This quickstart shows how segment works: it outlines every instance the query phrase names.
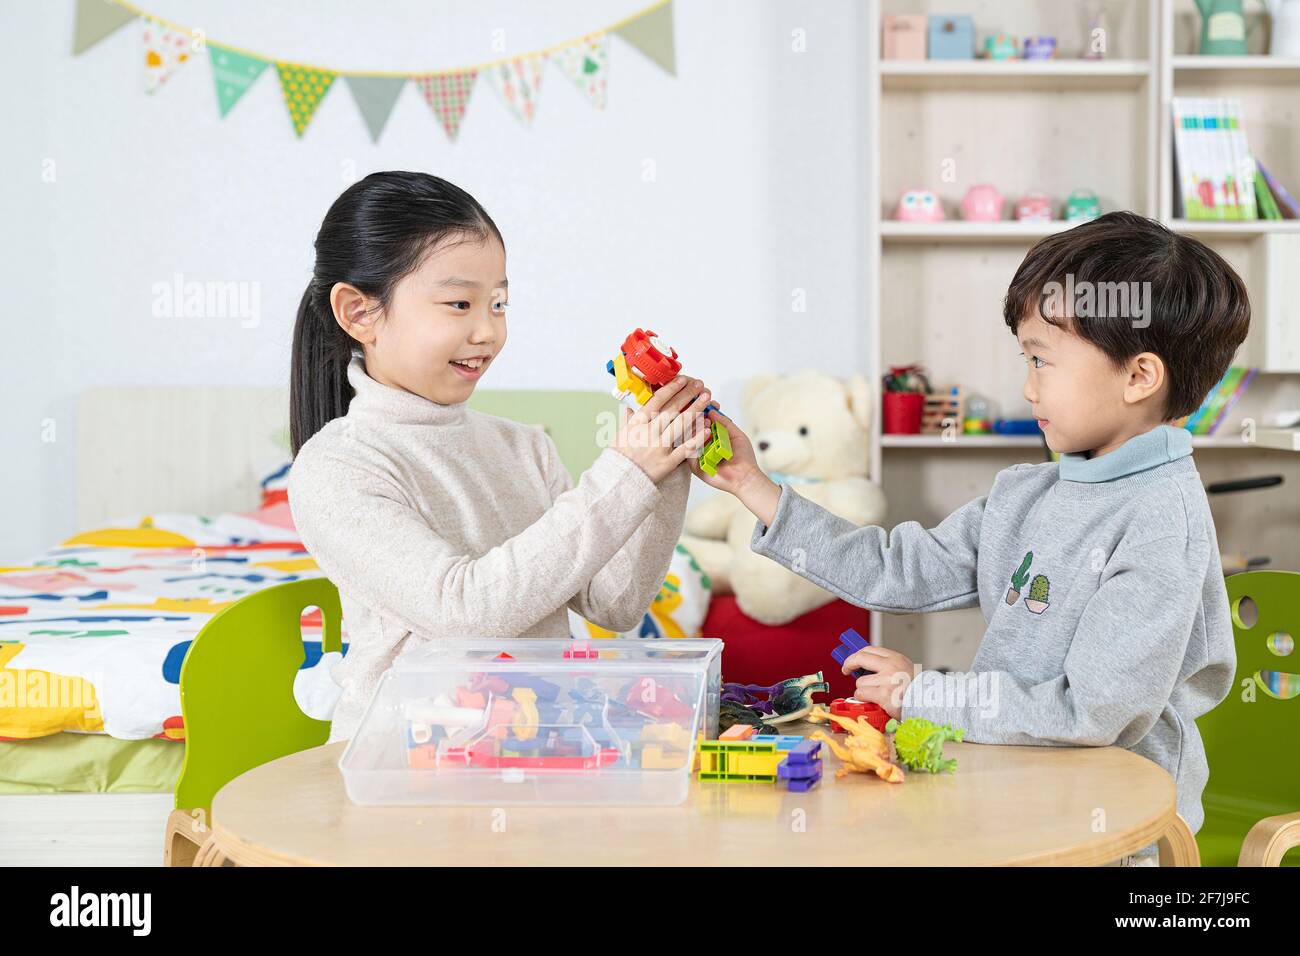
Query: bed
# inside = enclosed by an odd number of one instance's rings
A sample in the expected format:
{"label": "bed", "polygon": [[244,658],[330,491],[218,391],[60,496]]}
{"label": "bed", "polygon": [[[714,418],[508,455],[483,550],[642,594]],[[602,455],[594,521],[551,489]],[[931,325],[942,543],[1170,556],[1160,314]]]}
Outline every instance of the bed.
{"label": "bed", "polygon": [[[192,639],[215,612],[252,590],[321,573],[294,533],[284,490],[289,462],[286,392],[267,388],[106,388],[85,392],[76,407],[76,525],[81,531],[46,551],[17,561],[0,555],[0,862],[11,864],[159,864],[163,828],[185,751],[177,685],[181,661]],[[590,422],[613,403],[600,393],[481,392],[474,406],[547,428],[571,472],[578,473],[598,454]],[[679,550],[661,592],[635,633],[647,637],[696,636],[708,605],[708,582],[688,554]],[[327,672],[337,655],[321,654],[319,614],[311,609],[303,617],[304,664],[295,681],[295,696],[306,714],[327,720],[338,693]],[[575,636],[613,636],[574,616]]]}

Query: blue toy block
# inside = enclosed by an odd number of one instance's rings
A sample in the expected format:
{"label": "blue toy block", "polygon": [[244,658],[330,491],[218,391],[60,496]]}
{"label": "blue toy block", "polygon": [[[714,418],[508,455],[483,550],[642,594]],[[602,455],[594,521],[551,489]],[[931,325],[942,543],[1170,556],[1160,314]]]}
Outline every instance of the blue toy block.
{"label": "blue toy block", "polygon": [[821,741],[807,740],[792,749],[784,762],[794,766],[806,766],[815,762],[820,763]]}
{"label": "blue toy block", "polygon": [[774,743],[779,751],[792,751],[806,739],[798,735],[785,735],[763,734],[750,736],[749,740],[753,742]]}
{"label": "blue toy block", "polygon": [[508,674],[500,674],[512,687],[522,687],[532,689],[539,701],[554,702],[558,697],[560,690],[559,686],[536,676],[523,674],[518,675]]}
{"label": "blue toy block", "polygon": [[[855,629],[850,628],[840,635],[841,646],[832,651],[832,656],[836,663],[842,666],[850,655],[855,652],[869,646],[868,642],[857,633]],[[854,670],[850,676],[857,678],[865,675],[866,671],[860,668]]]}
{"label": "blue toy block", "polygon": [[[794,792],[807,792],[819,783],[822,775],[822,760],[812,759],[809,755],[818,752],[810,748],[806,750],[801,747],[799,753],[793,753],[777,766],[777,778],[787,780],[787,790]],[[808,742],[820,748],[820,742]]]}
{"label": "blue toy block", "polygon": [[794,780],[790,780],[787,785],[788,792],[808,792],[819,784],[821,777],[820,772],[815,778],[811,778]]}
{"label": "blue toy block", "polygon": [[970,16],[957,15],[953,16],[931,15],[928,20],[928,58],[936,60],[965,60],[974,58],[975,34],[973,20]]}

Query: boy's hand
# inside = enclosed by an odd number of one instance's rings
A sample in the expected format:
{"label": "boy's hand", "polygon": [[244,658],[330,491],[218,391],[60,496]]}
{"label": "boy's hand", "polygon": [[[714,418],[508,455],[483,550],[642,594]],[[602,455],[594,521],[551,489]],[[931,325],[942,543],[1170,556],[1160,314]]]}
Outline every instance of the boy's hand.
{"label": "boy's hand", "polygon": [[730,419],[715,409],[708,413],[709,420],[718,422],[728,433],[733,454],[732,458],[718,464],[716,475],[708,475],[699,467],[697,455],[690,459],[690,468],[697,477],[709,485],[734,495],[768,527],[772,523],[781,489],[766,476],[758,465],[753,447],[747,435]]}
{"label": "boy's hand", "polygon": [[903,696],[914,675],[915,667],[912,661],[901,653],[882,647],[871,646],[855,652],[847,657],[841,669],[847,675],[858,669],[867,670],[867,674],[857,679],[854,698],[864,703],[873,702],[882,707],[893,719],[900,719]]}

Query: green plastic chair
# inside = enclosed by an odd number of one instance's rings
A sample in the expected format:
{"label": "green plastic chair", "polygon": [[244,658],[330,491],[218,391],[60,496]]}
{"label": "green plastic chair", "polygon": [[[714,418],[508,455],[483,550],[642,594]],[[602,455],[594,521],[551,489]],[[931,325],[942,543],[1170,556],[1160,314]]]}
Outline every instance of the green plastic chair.
{"label": "green plastic chair", "polygon": [[[1236,647],[1237,667],[1232,690],[1222,703],[1197,720],[1211,772],[1203,797],[1205,821],[1196,838],[1203,866],[1265,865],[1300,866],[1300,851],[1286,852],[1300,845],[1300,765],[1293,758],[1300,731],[1300,657],[1292,654],[1295,636],[1300,635],[1300,572],[1265,570],[1230,575],[1226,579]],[[1258,612],[1254,625],[1248,628],[1240,616],[1244,599],[1251,598]]]}
{"label": "green plastic chair", "polygon": [[175,809],[169,817],[164,853],[167,865],[211,865],[205,859],[213,796],[221,787],[244,772],[278,758],[326,743],[331,723],[307,717],[297,705],[293,692],[294,678],[305,659],[300,617],[308,607],[319,607],[322,614],[322,653],[341,651],[341,608],[337,590],[330,580],[320,577],[280,584],[252,593],[216,614],[198,633],[187,653],[180,672],[181,711],[186,732],[185,755],[175,791]]}

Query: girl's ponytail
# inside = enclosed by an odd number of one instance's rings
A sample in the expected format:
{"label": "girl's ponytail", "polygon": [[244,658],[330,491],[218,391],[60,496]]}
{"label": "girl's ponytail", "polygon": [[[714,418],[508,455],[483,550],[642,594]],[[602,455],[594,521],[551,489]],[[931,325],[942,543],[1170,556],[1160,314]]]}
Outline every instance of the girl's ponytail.
{"label": "girl's ponytail", "polygon": [[381,311],[388,306],[397,282],[418,268],[426,255],[448,238],[504,241],[493,221],[474,198],[453,184],[425,172],[388,171],[373,173],[348,187],[329,208],[315,241],[316,259],[312,278],[300,302],[293,336],[290,391],[290,439],[294,458],[302,446],[329,421],[346,414],[353,394],[346,372],[353,352],[362,348],[335,319],[329,298],[336,283],[344,282],[377,301]]}
{"label": "girl's ponytail", "polygon": [[290,438],[292,455],[296,458],[298,451],[306,441],[332,419],[346,414],[353,392],[346,376],[354,341],[334,319],[328,300],[321,305],[317,300],[316,284],[313,279],[304,293],[299,306],[293,335],[290,392]]}

